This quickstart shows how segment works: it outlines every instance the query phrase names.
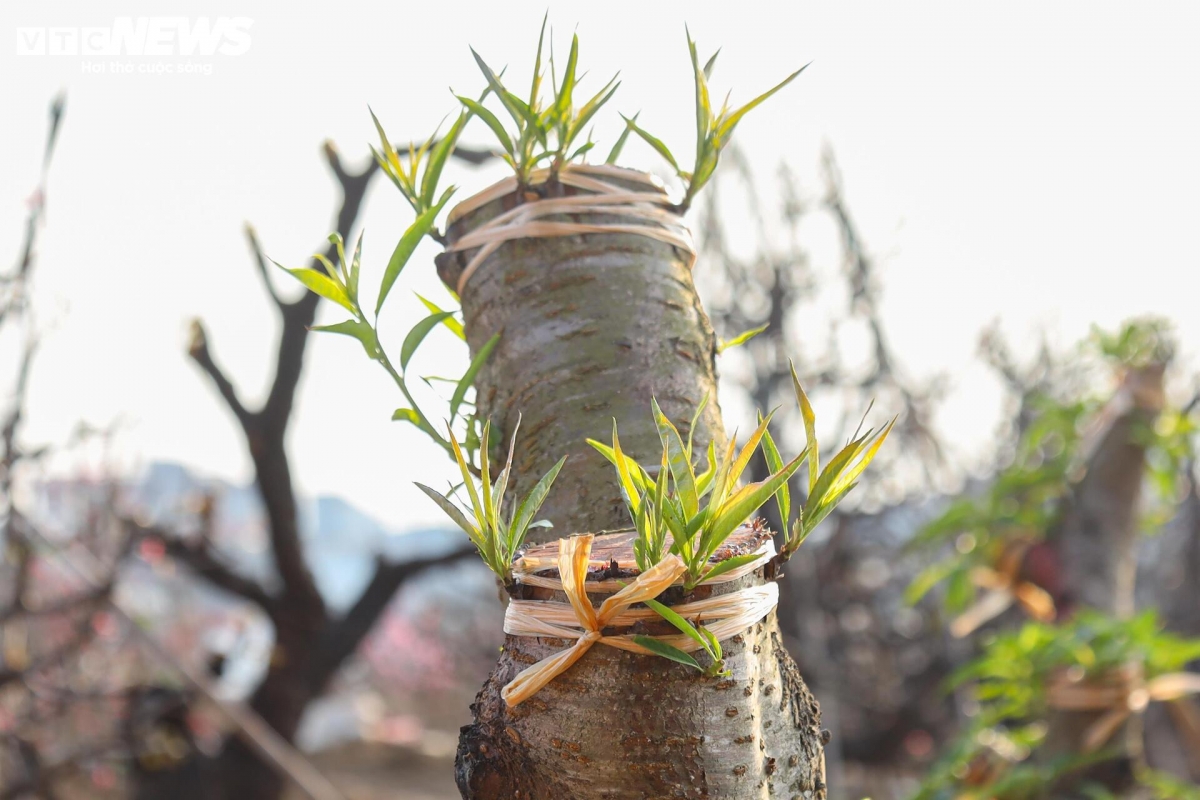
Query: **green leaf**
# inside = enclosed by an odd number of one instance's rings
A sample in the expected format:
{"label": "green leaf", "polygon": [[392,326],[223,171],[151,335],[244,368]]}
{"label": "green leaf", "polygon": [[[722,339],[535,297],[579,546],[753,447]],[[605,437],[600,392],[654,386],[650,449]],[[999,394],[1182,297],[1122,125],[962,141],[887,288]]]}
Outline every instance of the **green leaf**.
{"label": "green leaf", "polygon": [[645,604],[683,633],[703,647],[707,647],[706,641],[700,632],[687,620],[668,606],[654,599],[646,599]]}
{"label": "green leaf", "polygon": [[731,485],[736,484],[740,479],[766,431],[776,410],[772,410],[762,419],[757,427],[741,450],[730,471],[728,479]]}
{"label": "green leaf", "polygon": [[636,133],[662,156],[666,159],[671,166],[675,169],[678,174],[681,171],[674,157],[664,143],[660,140],[638,126],[632,120],[621,115],[625,121],[629,129]]}
{"label": "green leaf", "polygon": [[778,490],[779,486],[786,482],[800,466],[805,454],[801,453],[780,471],[762,481],[750,484],[742,488],[721,505],[713,521],[704,535],[702,546],[703,551],[710,554],[735,530],[740,526]]}
{"label": "green leaf", "polygon": [[528,107],[532,109],[536,107],[538,102],[543,74],[541,66],[544,40],[546,27],[548,19],[548,8],[544,15],[540,33],[531,84],[531,89],[528,102]]}
{"label": "green leaf", "polygon": [[482,545],[482,533],[476,526],[472,525],[463,512],[448,499],[433,489],[416,481],[416,486],[437,503],[442,510],[461,528],[466,532],[470,539],[477,547]]}
{"label": "green leaf", "polygon": [[834,490],[834,484],[849,464],[859,454],[872,434],[870,431],[848,444],[837,453],[825,467],[811,491],[806,501],[806,513],[817,504],[823,504],[827,495],[831,495],[840,490]]}
{"label": "green leaf", "polygon": [[498,140],[506,153],[515,156],[515,150],[512,141],[503,125],[491,111],[473,99],[457,95],[458,100],[472,112],[486,123]]}
{"label": "green leaf", "polygon": [[613,419],[613,444],[614,458],[619,478],[619,483],[625,498],[626,503],[632,516],[637,517],[641,504],[641,499],[639,491],[631,476],[626,457],[621,449],[618,434],[617,420]]}
{"label": "green leaf", "polygon": [[[524,539],[524,532],[530,525],[531,521],[540,508],[549,492],[553,483],[568,457],[564,455],[537,483],[518,507],[513,517],[512,528],[518,535],[520,539]],[[515,546],[519,546],[519,540]]]}
{"label": "green leaf", "polygon": [[333,301],[352,313],[357,315],[357,309],[342,286],[329,276],[315,269],[305,268],[292,269],[284,267],[277,262],[273,262],[279,267],[293,276],[311,291],[323,298]]}
{"label": "green leaf", "polygon": [[[763,432],[762,447],[764,458],[769,473],[775,473],[781,470],[784,464],[780,453],[768,430]],[[776,493],[776,498],[780,515],[780,522],[786,529],[790,514],[790,491],[788,482],[784,482]]]}
{"label": "green leaf", "polygon": [[448,423],[446,428],[453,455],[458,466],[470,499],[476,519],[481,528],[485,524],[486,516],[478,493],[475,487],[468,462],[464,455],[455,435]]}
{"label": "green leaf", "polygon": [[504,496],[506,492],[511,472],[511,467],[515,449],[515,443],[521,422],[521,416],[518,412],[518,418],[511,436],[506,461],[497,479],[494,490],[494,507],[497,520],[501,518]]}
{"label": "green leaf", "polygon": [[608,102],[618,89],[620,84],[615,75],[599,92],[586,102],[580,110],[579,114],[571,125],[571,129],[568,136],[568,141],[572,141],[599,110],[603,106]]}
{"label": "green leaf", "polygon": [[694,434],[701,415],[708,404],[710,394],[706,391],[698,405],[689,423],[689,430],[686,451],[689,461],[693,461],[693,448]]}
{"label": "green leaf", "polygon": [[412,409],[402,408],[398,408],[393,412],[392,421],[404,421],[409,422],[419,427],[423,428],[423,420],[420,414],[416,411]]}
{"label": "green leaf", "polygon": [[728,116],[720,120],[715,132],[718,138],[723,141],[728,139],[736,125],[747,112],[753,109],[787,85],[806,69],[808,64],[794,72],[772,88],[752,100]]}
{"label": "green leaf", "polygon": [[605,163],[611,165],[615,164],[625,144],[632,129],[631,123],[636,121],[641,112],[637,112],[632,118],[632,120],[626,119],[627,124],[614,144],[607,157]]}
{"label": "green leaf", "polygon": [[760,557],[756,554],[752,553],[747,555],[736,556],[725,560],[719,563],[703,575],[701,582],[708,581],[725,573],[752,562]]}
{"label": "green leaf", "polygon": [[449,411],[451,421],[455,418],[468,390],[472,385],[477,374],[500,339],[500,334],[498,333],[492,336],[479,351],[471,362],[466,372],[460,380],[454,391],[450,402]]}
{"label": "green leaf", "polygon": [[479,68],[485,77],[490,88],[497,96],[520,128],[524,123],[524,119],[519,109],[512,101],[510,93],[504,87],[499,78],[471,47],[471,52]]}
{"label": "green leaf", "polygon": [[[463,341],[466,342],[465,331],[462,324],[454,316],[456,312],[450,312],[450,315],[443,319],[442,324],[458,338]],[[443,312],[442,308],[418,293],[413,292],[419,300],[431,313],[437,314]]]}
{"label": "green leaf", "polygon": [[423,204],[428,207],[433,204],[439,181],[445,165],[456,147],[457,142],[471,115],[467,112],[462,112],[445,136],[431,150],[421,183],[421,191],[420,198]]}
{"label": "green leaf", "polygon": [[443,311],[429,315],[416,324],[408,333],[402,345],[400,358],[401,368],[405,369],[418,348],[429,332],[453,313]]}
{"label": "green leaf", "polygon": [[369,358],[374,359],[378,358],[378,346],[375,332],[369,324],[363,321],[354,319],[330,325],[312,326],[309,330],[335,333],[350,336],[356,339],[361,343]]}
{"label": "green leaf", "polygon": [[722,648],[719,641],[711,631],[702,625],[698,625],[698,629],[707,642],[705,648],[712,659],[716,662],[720,661],[722,656]]}
{"label": "green leaf", "polygon": [[854,483],[874,458],[896,422],[896,418],[893,418],[877,437],[855,465],[847,470],[835,480],[830,489],[832,493],[837,493]]}
{"label": "green leaf", "polygon": [[[649,478],[648,473],[636,461],[624,454],[625,464],[630,473],[632,479],[639,491],[644,493],[652,487],[653,483]],[[613,448],[589,437],[586,442],[602,455],[615,467],[617,466],[617,458]]]}
{"label": "green leaf", "polygon": [[572,105],[572,96],[574,87],[576,83],[576,71],[578,56],[578,35],[573,35],[572,42],[562,80],[555,103],[557,117],[561,120],[565,120],[569,116]]}
{"label": "green leaf", "polygon": [[769,322],[759,327],[748,330],[734,337],[733,339],[720,341],[716,352],[721,353],[728,349],[742,345],[769,328]]}
{"label": "green leaf", "polygon": [[711,75],[721,49],[718,49],[709,59],[703,67],[703,72],[706,78],[707,79],[711,79]]}
{"label": "green leaf", "polygon": [[653,637],[641,635],[633,635],[632,641],[660,656],[703,672],[703,668],[692,656],[677,648]]}
{"label": "green leaf", "polygon": [[694,472],[678,430],[663,413],[656,400],[652,397],[652,408],[661,441],[667,449],[672,476],[686,517],[690,518],[695,516],[699,509],[699,496],[696,488]]}
{"label": "green leaf", "polygon": [[382,280],[375,311],[377,318],[392,287],[423,237],[429,233],[438,215],[454,191],[453,187],[445,191],[436,205],[421,213],[400,238],[391,256]]}
{"label": "green leaf", "polygon": [[794,366],[789,359],[789,365],[796,395],[801,410],[806,436],[806,450],[808,454],[809,486],[810,494],[815,487],[819,474],[819,446],[816,435],[815,424],[815,415],[809,400],[800,383]]}

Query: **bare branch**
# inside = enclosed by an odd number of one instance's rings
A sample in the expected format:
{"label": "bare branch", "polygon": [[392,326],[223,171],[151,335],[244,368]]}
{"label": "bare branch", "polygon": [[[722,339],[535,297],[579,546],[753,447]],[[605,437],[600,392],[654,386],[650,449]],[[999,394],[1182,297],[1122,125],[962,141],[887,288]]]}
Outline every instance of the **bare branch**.
{"label": "bare branch", "polygon": [[438,556],[395,563],[378,558],[374,575],[355,603],[340,620],[331,621],[315,647],[315,653],[310,672],[313,689],[320,691],[348,656],[354,653],[375,624],[401,586],[414,577],[429,569],[456,563],[474,555],[474,548],[465,544],[449,552]]}
{"label": "bare branch", "polygon": [[254,424],[255,415],[248,411],[241,402],[233,385],[213,359],[208,348],[206,333],[200,320],[193,320],[188,354],[210,378],[220,394],[248,435]]}
{"label": "bare branch", "polygon": [[193,544],[156,526],[148,526],[129,519],[122,521],[132,539],[136,541],[151,539],[162,543],[167,555],[183,564],[196,574],[222,590],[249,601],[269,611],[276,601],[256,580],[236,573],[208,545],[203,537],[199,543]]}

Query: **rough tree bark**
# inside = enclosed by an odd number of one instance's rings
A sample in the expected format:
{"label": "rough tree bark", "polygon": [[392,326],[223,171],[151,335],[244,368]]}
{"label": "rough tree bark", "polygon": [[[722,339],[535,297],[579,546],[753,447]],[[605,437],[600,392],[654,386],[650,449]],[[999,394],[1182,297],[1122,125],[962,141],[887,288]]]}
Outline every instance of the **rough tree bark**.
{"label": "rough tree bark", "polygon": [[[474,353],[497,331],[503,336],[476,381],[479,413],[506,437],[524,414],[512,481],[519,497],[563,454],[570,455],[541,514],[557,525],[541,539],[626,527],[629,522],[608,464],[585,444],[586,437],[608,439],[614,417],[620,421],[622,446],[636,458],[656,461],[661,448],[649,411],[652,396],[683,429],[706,393],[711,400],[694,433],[698,447],[726,440],[716,400],[715,335],[696,294],[686,255],[659,241],[622,233],[508,242],[481,265],[461,294],[468,341]],[[731,679],[705,679],[663,659],[594,646],[575,666],[521,706],[508,710],[498,691],[522,668],[568,645],[561,640],[508,637],[500,660],[473,706],[476,722],[462,729],[455,775],[463,796],[480,800],[600,798],[824,798],[825,792],[819,709],[782,644],[775,612],[725,647]],[[523,199],[511,194],[459,220],[446,231],[450,243]],[[466,259],[451,253],[438,258],[439,276],[454,289]],[[605,223],[615,219],[590,213],[574,219]]]}

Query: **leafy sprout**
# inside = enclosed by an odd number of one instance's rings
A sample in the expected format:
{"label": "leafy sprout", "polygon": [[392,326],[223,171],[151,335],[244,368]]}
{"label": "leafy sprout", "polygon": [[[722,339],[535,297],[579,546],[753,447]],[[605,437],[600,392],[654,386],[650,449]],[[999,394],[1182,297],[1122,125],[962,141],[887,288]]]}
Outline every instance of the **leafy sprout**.
{"label": "leafy sprout", "polygon": [[[503,157],[514,170],[521,186],[527,185],[532,171],[544,162],[548,162],[552,173],[556,174],[565,164],[581,158],[595,146],[591,138],[576,146],[594,116],[612,97],[619,85],[616,75],[597,92],[577,107],[575,94],[580,78],[578,71],[579,37],[574,35],[564,70],[559,76],[551,54],[548,68],[542,67],[548,13],[543,20],[529,93],[525,99],[510,91],[479,54],[472,49],[472,54],[489,87],[513,122],[510,128],[479,101],[460,95],[456,96],[466,111],[479,117],[490,129],[501,146]],[[548,74],[552,83],[548,98],[544,91],[544,81]]]}
{"label": "leafy sprout", "polygon": [[707,677],[724,677],[730,674],[723,659],[722,646],[714,634],[697,621],[694,625],[673,609],[654,599],[647,599],[645,604],[687,636],[697,642],[702,650],[707,653],[710,659],[710,666],[704,667],[688,653],[664,641],[650,636],[636,635],[632,637],[633,641],[661,656],[701,671]]}
{"label": "leafy sprout", "polygon": [[[1048,759],[1031,758],[1046,739],[1048,708],[1046,690],[1050,677],[1058,672],[1076,673],[1081,680],[1135,665],[1141,668],[1146,678],[1176,672],[1200,656],[1200,640],[1188,640],[1164,632],[1153,610],[1124,621],[1087,609],[1063,626],[1029,622],[1020,629],[995,635],[978,658],[954,674],[948,683],[953,687],[969,685],[981,709],[970,726],[952,745],[929,773],[913,800],[939,800],[963,796],[959,789],[968,785],[981,797],[1015,800],[1041,795],[1060,775],[1111,757],[1111,751],[1069,755]],[[1148,770],[1139,769],[1136,778],[1157,798],[1177,800],[1194,797],[1200,788],[1174,782]]]}
{"label": "leafy sprout", "polygon": [[[471,116],[469,111],[464,110],[458,116],[445,136],[439,139],[437,131],[420,145],[410,143],[405,164],[385,132],[383,126],[372,110],[370,114],[380,140],[380,149],[370,148],[380,167],[389,177],[419,216],[445,205],[444,201],[438,199],[438,185],[444,168]],[[433,238],[440,240],[440,236],[432,226],[428,232]]]}
{"label": "leafy sprout", "polygon": [[428,496],[466,533],[486,564],[506,586],[512,582],[511,566],[514,555],[522,546],[530,527],[552,527],[547,520],[534,520],[566,459],[565,455],[535,485],[521,502],[506,508],[504,503],[511,471],[517,431],[512,432],[506,463],[493,484],[490,475],[489,452],[490,422],[484,424],[479,443],[480,481],[477,489],[467,460],[452,433],[448,430],[455,459],[460,469],[463,483],[470,500],[470,517],[458,508],[449,495],[444,495],[421,483],[415,484]]}
{"label": "leafy sprout", "polygon": [[[408,405],[395,410],[391,419],[412,424],[452,455],[458,444],[454,435],[444,437],[417,403],[408,380],[411,360],[430,332],[441,325],[463,338],[462,326],[454,317],[456,312],[443,310],[430,301],[420,298],[431,313],[416,323],[402,341],[397,367],[379,340],[379,314],[390,291],[421,239],[430,232],[437,215],[449,199],[454,189],[447,189],[434,206],[422,212],[401,237],[393,252],[382,278],[373,315],[361,305],[359,291],[362,244],[361,234],[351,258],[347,259],[343,239],[335,232],[328,239],[336,248],[339,263],[335,265],[321,253],[314,256],[322,268],[290,269],[277,264],[310,290],[349,312],[350,318],[336,324],[315,326],[311,329],[350,336],[359,341],[368,357],[382,366],[400,390]],[[478,372],[498,342],[500,334],[496,334],[476,353],[463,377],[452,380],[454,388],[449,404],[449,418],[451,425],[462,416],[468,425],[465,446],[473,456],[478,449],[478,419],[466,397]],[[473,412],[464,416],[462,412],[469,406]]]}
{"label": "leafy sprout", "polygon": [[708,83],[719,52],[715,53],[701,66],[696,44],[688,31],[687,38],[695,84],[696,134],[696,151],[694,165],[690,171],[685,171],[667,146],[659,139],[637,125],[636,118],[625,118],[627,127],[636,133],[667,161],[686,185],[685,195],[677,209],[682,213],[689,208],[693,199],[715,172],[722,151],[728,144],[737,125],[746,114],[786,86],[807,68],[806,64],[770,89],[740,107],[730,109],[728,95],[717,112],[713,110]]}
{"label": "leafy sprout", "polygon": [[[891,428],[892,422],[880,431],[869,431],[850,442],[821,471],[815,433],[815,417],[793,369],[793,377],[809,440],[804,450],[785,465],[767,429],[774,412],[766,416],[740,449],[735,435],[719,457],[710,441],[706,469],[698,472],[693,452],[692,434],[708,399],[703,400],[692,419],[687,442],[653,399],[652,408],[664,455],[656,477],[622,451],[615,423],[612,447],[592,439],[588,442],[615,466],[622,495],[637,530],[634,548],[639,568],[643,571],[657,563],[667,551],[666,534],[671,534],[670,552],[678,554],[686,565],[685,587],[688,591],[703,582],[755,560],[755,554],[737,556],[714,564],[710,563],[724,542],[774,496],[786,526],[791,508],[788,481],[807,460],[811,475],[808,495],[785,539],[780,558],[788,559],[809,534],[855,486],[858,478],[875,456]],[[770,473],[765,479],[739,487],[738,483],[755,452],[761,445]]]}

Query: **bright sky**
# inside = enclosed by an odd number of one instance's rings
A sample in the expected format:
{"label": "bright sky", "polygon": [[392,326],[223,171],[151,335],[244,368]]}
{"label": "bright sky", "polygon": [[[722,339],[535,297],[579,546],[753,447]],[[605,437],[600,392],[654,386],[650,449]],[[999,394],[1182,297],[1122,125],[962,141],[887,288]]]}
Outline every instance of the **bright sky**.
{"label": "bright sky", "polygon": [[[997,316],[1011,336],[1027,343],[1044,327],[1065,343],[1083,335],[1092,321],[1111,326],[1129,315],[1154,312],[1174,318],[1193,364],[1200,339],[1200,258],[1196,234],[1200,211],[1200,7],[1193,3],[1010,2],[987,9],[964,3],[608,2],[556,2],[551,9],[560,49],[576,24],[591,87],[622,71],[613,111],[643,111],[641,121],[688,156],[694,121],[683,26],[686,20],[704,52],[723,47],[713,90],[745,99],[809,60],[810,70],[738,128],[737,138],[766,178],[785,157],[812,188],[822,142],[834,145],[864,237],[883,259],[887,323],[908,368],[918,375],[945,370],[956,382],[940,423],[965,457],[987,447],[995,395],[973,355],[978,331]],[[189,318],[204,318],[215,353],[251,403],[264,391],[277,327],[243,242],[242,224],[251,220],[272,258],[299,267],[330,229],[335,190],[318,153],[327,137],[351,160],[367,157],[370,103],[395,139],[424,138],[455,105],[446,88],[475,94],[482,86],[467,45],[525,83],[545,3],[337,3],[318,13],[295,4],[178,2],[170,13],[190,19],[228,15],[253,19],[247,53],[198,59],[212,74],[113,74],[108,62],[178,64],[179,57],[16,56],[21,28],[112,26],[115,18],[162,14],[160,2],[5,3],[0,9],[0,108],[5,109],[0,157],[0,252],[15,258],[28,194],[36,183],[48,101],[63,87],[69,94],[66,122],[52,173],[36,295],[41,320],[51,325],[32,382],[28,434],[35,440],[61,440],[77,420],[129,422],[122,444],[130,458],[176,460],[234,480],[250,476],[241,438],[209,385],[183,354]],[[318,336],[312,345],[291,438],[296,480],[304,491],[336,493],[399,527],[439,520],[439,512],[409,487],[412,478],[435,482],[449,474],[449,462],[410,428],[388,421],[397,395],[352,340]],[[364,270],[376,280],[410,213],[393,187],[380,178],[367,202]],[[444,298],[432,268],[433,247],[419,252],[393,296],[384,339],[394,349],[420,309],[409,290]],[[439,332],[421,356],[430,372],[446,374],[465,362],[464,346]],[[458,170],[450,177],[469,193],[501,175]],[[647,148],[629,148],[633,163],[662,170]],[[465,140],[484,144],[486,131],[476,124]],[[597,135],[611,142],[614,113]]]}

